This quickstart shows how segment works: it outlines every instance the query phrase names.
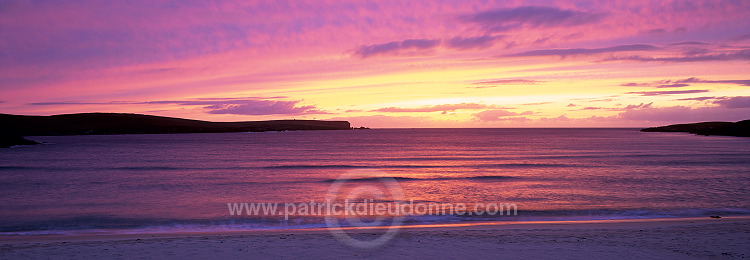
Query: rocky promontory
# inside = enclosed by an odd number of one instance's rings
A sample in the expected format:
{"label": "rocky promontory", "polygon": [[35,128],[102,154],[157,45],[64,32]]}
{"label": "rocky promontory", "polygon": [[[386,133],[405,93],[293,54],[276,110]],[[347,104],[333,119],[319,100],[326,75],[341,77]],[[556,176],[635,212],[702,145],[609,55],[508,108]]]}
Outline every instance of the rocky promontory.
{"label": "rocky promontory", "polygon": [[214,122],[177,118],[137,114],[115,113],[81,113],[46,116],[33,116],[0,114],[0,135],[7,136],[36,136],[59,135],[95,135],[118,134],[155,134],[178,133],[204,133],[237,132],[288,131],[297,130],[351,130],[350,123],[346,121],[295,120],[246,121],[240,122]]}
{"label": "rocky promontory", "polygon": [[712,135],[729,136],[750,137],[750,120],[742,120],[744,121],[732,122],[706,122],[686,124],[678,124],[665,126],[646,128],[639,130],[643,132],[684,132],[707,136]]}

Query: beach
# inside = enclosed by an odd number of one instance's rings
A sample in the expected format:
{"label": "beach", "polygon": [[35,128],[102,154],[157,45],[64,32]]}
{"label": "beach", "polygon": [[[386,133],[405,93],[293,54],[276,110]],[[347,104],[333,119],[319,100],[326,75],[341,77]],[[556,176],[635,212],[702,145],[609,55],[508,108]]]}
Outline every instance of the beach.
{"label": "beach", "polygon": [[[361,258],[380,258],[453,259],[457,258],[552,259],[733,259],[750,257],[750,249],[746,245],[750,237],[750,217],[738,216],[718,219],[706,218],[683,218],[582,221],[516,222],[504,222],[404,227],[393,239],[383,246],[371,249],[356,249],[342,243],[325,230],[288,230],[224,233],[140,234],[107,236],[19,237],[3,237],[0,258],[7,259],[202,259],[210,258],[227,259],[309,258],[316,259]],[[354,238],[363,239],[376,235],[377,230],[346,231]]]}

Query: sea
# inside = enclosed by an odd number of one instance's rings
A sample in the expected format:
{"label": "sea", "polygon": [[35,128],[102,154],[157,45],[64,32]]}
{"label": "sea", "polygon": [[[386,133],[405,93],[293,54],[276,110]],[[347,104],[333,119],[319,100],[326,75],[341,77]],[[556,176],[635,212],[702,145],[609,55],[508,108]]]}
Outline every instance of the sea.
{"label": "sea", "polygon": [[[446,213],[398,215],[402,225],[467,223],[490,221],[538,221],[664,218],[750,215],[750,138],[694,135],[685,133],[646,133],[633,129],[569,128],[503,129],[390,129],[225,133],[63,136],[34,136],[26,138],[44,143],[40,145],[20,146],[0,150],[0,236],[200,232],[324,228],[332,216],[339,224],[348,221],[341,213],[309,214],[240,214],[247,209],[231,210],[243,203],[265,205],[278,204],[278,210],[301,209],[303,204],[319,205],[343,200],[379,203],[466,205],[469,209],[478,205],[506,205],[499,210],[487,209],[485,214]],[[371,213],[359,216],[361,222],[380,224]]]}

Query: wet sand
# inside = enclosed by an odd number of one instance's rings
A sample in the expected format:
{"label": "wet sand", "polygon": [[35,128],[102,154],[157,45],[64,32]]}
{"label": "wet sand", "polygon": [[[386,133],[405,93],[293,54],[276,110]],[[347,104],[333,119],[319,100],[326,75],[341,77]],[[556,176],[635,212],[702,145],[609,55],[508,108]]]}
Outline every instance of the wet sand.
{"label": "wet sand", "polygon": [[[705,218],[653,219],[594,221],[500,222],[403,227],[387,244],[371,249],[359,249],[350,247],[338,240],[326,230],[289,230],[206,233],[99,235],[65,236],[0,236],[0,259],[222,259],[229,258],[242,259],[275,258],[337,259],[344,258],[397,258],[438,259],[453,258],[556,259],[706,259],[737,259],[750,257],[750,217],[728,217],[713,219]],[[377,238],[384,230],[345,230],[353,238],[364,240]]]}

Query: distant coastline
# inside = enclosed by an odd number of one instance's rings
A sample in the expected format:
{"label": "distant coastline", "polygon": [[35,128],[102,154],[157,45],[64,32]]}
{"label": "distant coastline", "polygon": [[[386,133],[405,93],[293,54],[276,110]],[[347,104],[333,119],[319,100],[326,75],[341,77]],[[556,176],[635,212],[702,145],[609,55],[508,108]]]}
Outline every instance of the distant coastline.
{"label": "distant coastline", "polygon": [[0,148],[6,148],[14,146],[23,145],[28,145],[41,144],[38,142],[26,139],[21,136],[15,135],[8,135],[2,134],[4,135],[0,135]]}
{"label": "distant coastline", "polygon": [[750,120],[742,120],[744,121],[732,122],[705,122],[685,124],[678,124],[656,127],[646,128],[639,130],[643,132],[685,132],[695,134],[708,136],[712,135],[727,136],[750,137]]}
{"label": "distant coastline", "polygon": [[301,130],[351,130],[350,123],[346,121],[296,120],[247,121],[239,122],[214,122],[138,114],[116,113],[80,113],[46,116],[33,116],[0,114],[0,125],[4,126],[0,133],[4,136],[39,136],[62,135],[97,135],[120,134],[157,134],[180,133],[206,133],[284,131]]}

